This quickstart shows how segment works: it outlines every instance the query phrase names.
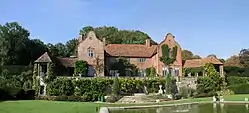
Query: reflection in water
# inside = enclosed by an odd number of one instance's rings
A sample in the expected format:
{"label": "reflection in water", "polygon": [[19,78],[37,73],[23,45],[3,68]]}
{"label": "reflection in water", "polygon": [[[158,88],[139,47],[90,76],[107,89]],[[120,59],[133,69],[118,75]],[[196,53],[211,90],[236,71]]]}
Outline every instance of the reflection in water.
{"label": "reflection in water", "polygon": [[217,104],[215,103],[213,103],[213,113],[217,113]]}
{"label": "reflection in water", "polygon": [[215,103],[212,103],[208,104],[195,104],[189,105],[191,104],[185,105],[181,105],[168,107],[152,108],[131,109],[119,110],[110,110],[110,113],[248,113],[248,104],[233,104]]}

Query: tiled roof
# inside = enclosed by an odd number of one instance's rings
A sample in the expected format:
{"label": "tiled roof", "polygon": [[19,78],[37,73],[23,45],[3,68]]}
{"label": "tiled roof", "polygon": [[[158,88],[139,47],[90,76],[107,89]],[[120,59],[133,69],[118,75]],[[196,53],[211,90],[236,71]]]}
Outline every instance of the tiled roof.
{"label": "tiled roof", "polygon": [[52,62],[51,58],[46,51],[43,55],[38,58],[35,62],[41,62],[39,63],[44,62]]}
{"label": "tiled roof", "polygon": [[152,57],[152,55],[156,53],[157,45],[152,45],[149,47],[145,45],[139,44],[110,44],[108,45],[107,45],[105,49],[107,54],[111,56],[116,56],[133,57]]}
{"label": "tiled roof", "polygon": [[70,58],[57,58],[59,63],[60,64],[65,67],[74,67],[75,59],[76,58],[72,58],[68,57]]}
{"label": "tiled roof", "polygon": [[195,67],[199,67],[203,66],[207,63],[220,64],[224,64],[216,58],[214,57],[205,57],[207,58],[199,59],[186,60],[183,67],[190,68]]}

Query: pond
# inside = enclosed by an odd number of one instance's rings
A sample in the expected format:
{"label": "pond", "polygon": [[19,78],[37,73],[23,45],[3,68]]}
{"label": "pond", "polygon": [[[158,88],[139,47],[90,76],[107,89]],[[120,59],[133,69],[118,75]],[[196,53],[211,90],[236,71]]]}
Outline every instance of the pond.
{"label": "pond", "polygon": [[110,113],[249,113],[248,104],[217,104],[209,103],[207,104],[192,104],[180,105],[167,107],[151,108],[146,108],[134,109],[116,110],[110,110]]}

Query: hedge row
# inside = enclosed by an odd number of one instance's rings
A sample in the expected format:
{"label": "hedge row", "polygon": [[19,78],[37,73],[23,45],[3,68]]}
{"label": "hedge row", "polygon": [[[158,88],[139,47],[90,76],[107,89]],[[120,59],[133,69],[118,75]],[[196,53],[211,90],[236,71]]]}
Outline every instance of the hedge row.
{"label": "hedge row", "polygon": [[[77,80],[76,79],[64,78],[58,78],[48,84],[47,89],[47,95],[52,96],[83,96],[85,101],[94,101],[98,100],[100,96],[102,96],[107,95],[111,93],[113,81],[115,79],[111,78],[85,78]],[[143,79],[131,78],[119,78],[119,79],[121,94],[126,95],[130,95],[134,93],[144,92],[144,86],[148,87],[147,88],[148,93],[154,93],[158,91],[159,89],[159,85],[165,86],[165,78],[152,78],[148,79],[144,78]]]}
{"label": "hedge row", "polygon": [[229,86],[228,89],[232,90],[235,94],[249,94],[249,84],[247,83],[243,84],[241,84],[233,85]]}
{"label": "hedge row", "polygon": [[228,76],[226,80],[228,85],[228,86],[233,85],[244,84],[249,83],[249,77],[239,77],[233,76],[229,76],[229,78]]}
{"label": "hedge row", "polygon": [[27,90],[25,91],[24,89],[14,88],[0,88],[0,100],[30,100],[35,99],[35,91],[33,90]]}

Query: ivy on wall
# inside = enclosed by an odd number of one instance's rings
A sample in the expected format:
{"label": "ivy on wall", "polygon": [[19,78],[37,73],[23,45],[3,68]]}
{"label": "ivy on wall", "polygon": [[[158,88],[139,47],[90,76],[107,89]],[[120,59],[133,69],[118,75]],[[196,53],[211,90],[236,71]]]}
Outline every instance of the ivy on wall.
{"label": "ivy on wall", "polygon": [[156,77],[156,69],[153,67],[149,67],[151,68],[147,68],[145,69],[146,77]]}
{"label": "ivy on wall", "polygon": [[[168,72],[169,68],[168,70],[169,66],[169,65],[173,63],[176,59],[177,53],[177,48],[178,50],[177,46],[174,46],[171,50],[167,44],[163,44],[161,47],[162,51],[162,57],[160,57],[160,61],[162,61],[166,67]],[[166,78],[166,85],[165,83],[166,92],[167,94],[171,94],[172,92],[172,81],[171,83],[172,79],[170,75],[168,74],[170,73],[167,73]]]}
{"label": "ivy on wall", "polygon": [[38,68],[37,64],[34,64],[33,73],[33,89],[35,90],[35,94],[38,95],[38,78],[37,80],[38,73],[37,66]]}
{"label": "ivy on wall", "polygon": [[43,80],[45,80],[45,84],[46,83],[53,81],[56,77],[54,74],[54,67],[55,67],[54,63],[50,62],[48,62],[47,65],[47,77]]}
{"label": "ivy on wall", "polygon": [[87,62],[82,60],[79,60],[75,62],[74,75],[75,76],[79,76],[79,74],[84,75],[86,75],[88,70],[88,66]]}
{"label": "ivy on wall", "polygon": [[160,57],[160,61],[162,61],[166,66],[167,64],[167,66],[171,64],[176,60],[177,52],[177,46],[174,46],[172,49],[170,48],[169,47],[167,44],[163,44],[161,47],[162,51],[162,57]]}

